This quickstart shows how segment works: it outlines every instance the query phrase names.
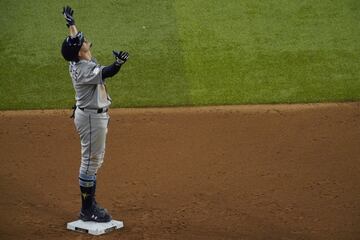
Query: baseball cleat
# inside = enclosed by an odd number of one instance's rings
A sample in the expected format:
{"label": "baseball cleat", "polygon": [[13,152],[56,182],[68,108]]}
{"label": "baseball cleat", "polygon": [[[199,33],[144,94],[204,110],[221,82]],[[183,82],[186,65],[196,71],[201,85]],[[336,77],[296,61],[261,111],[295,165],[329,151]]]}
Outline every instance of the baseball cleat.
{"label": "baseball cleat", "polygon": [[94,198],[93,205],[96,205],[94,206],[102,211],[108,212],[107,209],[100,206]]}
{"label": "baseball cleat", "polygon": [[81,209],[80,214],[80,219],[84,221],[106,222],[110,222],[112,219],[111,215],[108,213],[106,209],[99,207],[99,205],[95,204],[89,209]]}

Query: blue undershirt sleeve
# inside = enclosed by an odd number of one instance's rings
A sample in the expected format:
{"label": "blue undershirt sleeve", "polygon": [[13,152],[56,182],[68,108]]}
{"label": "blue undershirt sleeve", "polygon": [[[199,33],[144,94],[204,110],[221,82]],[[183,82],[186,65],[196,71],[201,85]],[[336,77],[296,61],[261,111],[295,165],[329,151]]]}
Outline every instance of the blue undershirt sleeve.
{"label": "blue undershirt sleeve", "polygon": [[105,78],[113,77],[114,75],[118,73],[121,67],[121,65],[117,65],[115,61],[114,63],[110,65],[103,68],[102,71],[102,79],[105,80]]}

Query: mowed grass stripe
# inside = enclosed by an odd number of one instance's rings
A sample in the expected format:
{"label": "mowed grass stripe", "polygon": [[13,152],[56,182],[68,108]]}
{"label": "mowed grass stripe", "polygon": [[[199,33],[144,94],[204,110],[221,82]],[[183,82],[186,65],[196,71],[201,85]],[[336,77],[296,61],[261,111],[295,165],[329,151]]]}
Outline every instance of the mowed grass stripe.
{"label": "mowed grass stripe", "polygon": [[[99,40],[99,42],[105,40],[97,54],[98,59],[103,62],[110,57],[105,54],[111,53],[111,46],[119,46],[123,49],[127,49],[130,53],[130,60],[124,67],[119,75],[110,81],[108,85],[109,90],[114,101],[113,107],[124,107],[153,106],[189,104],[189,87],[183,75],[183,65],[179,42],[178,34],[176,28],[176,20],[172,3],[171,1],[161,1],[151,2],[136,0],[137,1],[115,1],[110,3],[111,9],[106,11],[110,16],[119,15],[119,19],[110,29],[106,29],[104,33],[104,38]],[[99,37],[98,32],[94,32],[93,35]],[[103,27],[109,24],[105,20]]]}
{"label": "mowed grass stripe", "polygon": [[74,93],[68,71],[68,64],[62,58],[60,54],[61,41],[67,36],[67,30],[64,20],[61,15],[62,6],[69,4],[74,8],[77,27],[93,42],[93,55],[101,64],[106,65],[113,62],[113,57],[111,52],[113,49],[126,50],[130,52],[130,60],[123,68],[120,74],[109,80],[108,88],[113,99],[113,107],[177,105],[189,105],[189,87],[183,75],[183,60],[180,49],[178,32],[176,28],[176,20],[172,3],[168,1],[147,2],[138,0],[112,1],[58,1],[54,2],[42,1],[31,2],[21,0],[17,1],[4,1],[4,7],[1,11],[2,15],[1,22],[5,34],[1,37],[0,48],[2,53],[0,57],[1,71],[0,94],[1,98],[0,109],[70,108],[74,102]]}
{"label": "mowed grass stripe", "polygon": [[194,104],[274,103],[291,102],[311,102],[357,100],[360,98],[359,71],[359,60],[358,56],[359,45],[356,40],[359,36],[356,13],[358,6],[354,1],[265,1],[242,1],[230,0],[223,2],[213,0],[207,1],[185,1],[176,1],[178,22],[182,24],[179,28],[183,43],[187,79],[191,82],[191,96]]}

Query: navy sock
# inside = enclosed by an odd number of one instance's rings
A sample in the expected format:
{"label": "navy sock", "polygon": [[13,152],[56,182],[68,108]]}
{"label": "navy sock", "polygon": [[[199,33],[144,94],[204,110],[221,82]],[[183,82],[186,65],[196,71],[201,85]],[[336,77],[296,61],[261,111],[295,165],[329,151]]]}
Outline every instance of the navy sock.
{"label": "navy sock", "polygon": [[85,210],[90,209],[92,206],[94,200],[95,188],[94,186],[90,187],[84,187],[80,186],[81,193],[82,205],[82,209]]}

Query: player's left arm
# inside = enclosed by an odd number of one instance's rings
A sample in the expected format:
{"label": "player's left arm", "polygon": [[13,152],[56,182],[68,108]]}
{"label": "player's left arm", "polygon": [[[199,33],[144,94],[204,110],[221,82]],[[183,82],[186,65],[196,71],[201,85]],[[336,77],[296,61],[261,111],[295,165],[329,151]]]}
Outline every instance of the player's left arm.
{"label": "player's left arm", "polygon": [[77,28],[76,28],[75,24],[74,15],[73,17],[74,12],[70,6],[65,6],[67,7],[63,7],[63,13],[66,23],[67,27],[68,25],[70,35],[71,37],[75,37],[78,32]]}
{"label": "player's left arm", "polygon": [[103,68],[102,71],[102,79],[108,78],[113,76],[118,73],[122,65],[127,61],[129,56],[128,52],[120,51],[121,52],[115,51],[113,51],[113,54],[115,58],[115,62],[112,64]]}

